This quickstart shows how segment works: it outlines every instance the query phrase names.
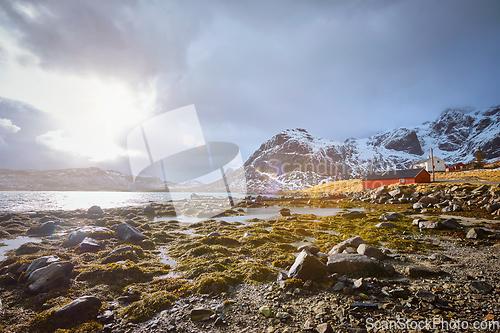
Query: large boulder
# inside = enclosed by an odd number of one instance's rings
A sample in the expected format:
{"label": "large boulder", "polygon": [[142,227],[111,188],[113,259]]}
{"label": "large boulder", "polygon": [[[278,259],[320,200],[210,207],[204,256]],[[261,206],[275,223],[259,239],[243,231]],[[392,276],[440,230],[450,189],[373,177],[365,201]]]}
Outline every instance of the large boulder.
{"label": "large boulder", "polygon": [[54,231],[57,226],[57,224],[53,221],[49,221],[42,224],[32,227],[27,231],[27,235],[33,236],[37,236],[39,237],[51,235]]}
{"label": "large boulder", "polygon": [[333,254],[328,257],[327,267],[329,272],[333,273],[337,273],[343,275],[348,275],[352,274],[357,275],[365,275],[372,276],[379,275],[384,272],[384,270],[378,261],[365,255],[357,254],[351,254],[342,253],[338,254]]}
{"label": "large boulder", "polygon": [[382,251],[378,248],[365,244],[360,244],[357,249],[357,253],[379,260],[384,258],[384,255]]}
{"label": "large boulder", "polygon": [[411,277],[415,278],[426,277],[431,277],[439,275],[441,275],[444,273],[439,269],[434,267],[414,266],[407,266],[405,270],[407,274]]}
{"label": "large boulder", "polygon": [[104,213],[101,207],[96,205],[93,205],[95,206],[91,206],[87,211],[87,214],[91,216],[102,216]]}
{"label": "large boulder", "polygon": [[111,229],[103,227],[86,226],[77,229],[73,231],[69,234],[67,239],[64,241],[63,246],[66,247],[74,247],[78,245],[86,238],[90,236],[93,238],[107,238],[111,237],[113,232]]}
{"label": "large boulder", "polygon": [[418,203],[422,203],[427,205],[431,204],[433,205],[438,203],[442,200],[438,197],[434,196],[426,196],[419,199]]}
{"label": "large boulder", "polygon": [[85,322],[91,321],[97,318],[102,305],[101,301],[96,296],[83,296],[61,307],[54,309],[50,309],[40,313],[34,321],[31,327],[31,332],[38,332],[40,331],[47,332],[60,331],[57,329],[69,329]]}
{"label": "large boulder", "polygon": [[79,245],[78,248],[78,252],[82,253],[87,252],[95,252],[100,251],[101,247],[98,241],[90,237],[86,237]]}
{"label": "large boulder", "polygon": [[299,252],[305,250],[309,252],[314,255],[315,254],[317,254],[320,250],[319,246],[315,244],[309,243],[303,245],[297,248]]}
{"label": "large boulder", "polygon": [[361,212],[357,211],[350,211],[350,212],[342,214],[341,217],[349,219],[360,218],[366,217],[366,213]]}
{"label": "large boulder", "polygon": [[8,213],[2,216],[0,216],[0,222],[2,222],[10,220],[12,218],[12,214],[10,213]]}
{"label": "large boulder", "polygon": [[455,218],[451,218],[442,222],[442,225],[444,228],[453,230],[458,229],[461,225]]}
{"label": "large boulder", "polygon": [[147,237],[142,234],[139,230],[134,227],[130,225],[125,223],[121,223],[121,224],[114,225],[111,229],[115,231],[116,236],[121,240],[126,241],[136,242],[139,241],[146,239]]}
{"label": "large boulder", "polygon": [[291,214],[290,209],[286,208],[283,208],[279,210],[279,214],[283,217],[287,217],[292,215]]}
{"label": "large boulder", "polygon": [[92,319],[96,317],[102,305],[101,300],[94,296],[83,296],[65,305],[58,309],[53,313],[53,317],[56,321],[63,322],[72,322],[73,324],[66,325],[68,324],[56,325],[62,327],[67,327],[76,326],[75,324],[87,321]]}
{"label": "large boulder", "polygon": [[336,245],[330,250],[328,254],[331,255],[341,253],[348,247],[351,247],[356,248],[361,244],[366,244],[366,242],[359,236],[354,236]]}
{"label": "large boulder", "polygon": [[304,281],[311,279],[312,280],[316,280],[320,279],[326,275],[328,271],[327,267],[315,256],[309,252],[304,249],[297,257],[288,274],[289,278],[298,278]]}
{"label": "large boulder", "polygon": [[442,225],[441,222],[437,221],[420,221],[418,225],[421,230],[427,230],[438,229],[442,229]]}
{"label": "large boulder", "polygon": [[382,214],[380,217],[381,220],[388,221],[395,221],[403,217],[403,215],[399,213],[391,213],[389,214]]}
{"label": "large boulder", "polygon": [[494,204],[487,205],[486,208],[487,212],[489,213],[493,213],[498,210],[500,209],[500,203],[492,203]]}
{"label": "large boulder", "polygon": [[471,239],[481,239],[486,238],[492,233],[482,228],[472,228],[467,232],[466,237],[466,238]]}
{"label": "large boulder", "polygon": [[22,278],[24,281],[28,279],[31,274],[38,269],[39,269],[55,262],[59,262],[62,260],[56,255],[51,255],[49,256],[43,256],[32,261],[28,267],[27,268]]}
{"label": "large boulder", "polygon": [[44,292],[67,282],[69,275],[73,269],[74,266],[71,262],[65,261],[61,262],[54,262],[44,267],[38,269],[31,273],[28,279],[27,284],[27,289],[29,292],[36,293]]}

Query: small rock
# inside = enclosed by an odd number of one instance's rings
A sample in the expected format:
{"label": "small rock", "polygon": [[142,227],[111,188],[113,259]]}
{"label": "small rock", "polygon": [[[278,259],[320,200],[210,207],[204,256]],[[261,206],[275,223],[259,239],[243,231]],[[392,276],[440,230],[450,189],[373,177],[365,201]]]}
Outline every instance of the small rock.
{"label": "small rock", "polygon": [[302,251],[297,257],[288,274],[289,278],[298,278],[304,281],[311,279],[314,280],[320,279],[326,275],[328,270],[325,264],[316,257],[306,250],[302,250]]}
{"label": "small rock", "polygon": [[489,294],[493,289],[493,287],[487,283],[485,282],[477,281],[475,281],[471,283],[471,288],[473,292],[480,293]]}
{"label": "small rock", "polygon": [[212,232],[208,234],[207,237],[220,237],[221,235],[220,233],[216,232]]}
{"label": "small rock", "polygon": [[396,224],[389,222],[382,222],[375,225],[375,226],[379,228],[396,228],[397,226]]}
{"label": "small rock", "polygon": [[362,289],[366,287],[366,283],[364,279],[362,278],[358,278],[360,279],[355,280],[353,284],[353,289]]}
{"label": "small rock", "polygon": [[397,299],[398,298],[407,299],[410,297],[411,293],[411,292],[408,288],[404,288],[404,287],[402,288],[397,288],[391,291],[391,295],[392,297]]}
{"label": "small rock", "polygon": [[356,302],[354,302],[350,304],[350,309],[355,309],[357,308],[365,310],[376,310],[378,309],[378,305],[374,303]]}
{"label": "small rock", "polygon": [[315,329],[314,324],[309,318],[308,321],[307,319],[303,326],[303,330],[307,331],[311,331]]}
{"label": "small rock", "polygon": [[97,316],[98,321],[102,324],[107,324],[113,322],[115,318],[115,316],[114,312],[109,310],[105,310],[105,311]]}
{"label": "small rock", "polygon": [[256,235],[251,233],[245,232],[243,236],[243,238],[254,237],[256,237]]}
{"label": "small rock", "polygon": [[215,311],[211,309],[199,307],[191,310],[190,315],[191,320],[196,321],[204,321],[210,318],[211,315],[215,313]]}
{"label": "small rock", "polygon": [[408,266],[406,269],[406,273],[411,277],[415,278],[422,277],[430,277],[442,274],[442,271],[438,269],[419,266]]}
{"label": "small rock", "polygon": [[365,244],[366,242],[359,236],[354,236],[336,245],[329,251],[329,255],[342,253],[347,247],[351,247],[356,248],[361,244]]}
{"label": "small rock", "polygon": [[337,282],[332,288],[333,291],[338,291],[336,292],[343,290],[345,286],[346,287],[345,283],[341,282]]}
{"label": "small rock", "polygon": [[449,257],[441,253],[433,253],[429,258],[430,260],[441,261],[451,261],[453,260]]}
{"label": "small rock", "polygon": [[318,246],[315,244],[307,243],[309,244],[305,244],[299,247],[298,246],[298,251],[306,250],[307,251],[314,255],[315,254],[317,254],[320,250],[319,246]]}
{"label": "small rock", "polygon": [[274,317],[274,315],[269,306],[263,306],[259,308],[259,312],[263,314],[265,317],[270,318]]}
{"label": "small rock", "polygon": [[319,333],[334,333],[333,329],[329,323],[321,323],[323,324],[318,324],[316,327],[316,331]]}
{"label": "small rock", "polygon": [[289,313],[285,312],[277,312],[275,316],[276,318],[281,319],[287,319],[291,317]]}
{"label": "small rock", "polygon": [[286,208],[283,208],[279,210],[279,214],[283,217],[291,216],[291,214],[290,209]]}
{"label": "small rock", "polygon": [[433,303],[436,299],[436,296],[431,292],[423,290],[419,290],[416,294],[417,297],[429,303]]}

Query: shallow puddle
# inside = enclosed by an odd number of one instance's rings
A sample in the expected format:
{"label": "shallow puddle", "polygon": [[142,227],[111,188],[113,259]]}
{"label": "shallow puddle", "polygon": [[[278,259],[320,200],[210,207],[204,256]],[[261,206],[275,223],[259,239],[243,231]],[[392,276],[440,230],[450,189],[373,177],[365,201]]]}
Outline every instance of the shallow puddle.
{"label": "shallow puddle", "polygon": [[173,272],[173,269],[178,263],[179,262],[166,254],[168,247],[164,246],[159,248],[160,253],[158,257],[161,263],[166,264],[168,264],[170,267],[169,273],[164,275],[154,277],[154,279],[160,279],[169,277],[174,278],[178,278],[182,275],[181,274],[177,272]]}
{"label": "shallow puddle", "polygon": [[[269,207],[249,208],[245,209],[245,215],[241,216],[235,216],[215,218],[215,220],[220,221],[222,220],[230,223],[235,222],[241,222],[246,225],[253,222],[246,222],[247,220],[256,219],[264,220],[277,219],[281,217],[279,211],[284,207],[278,206],[273,206]],[[332,216],[344,212],[346,212],[346,210],[341,208],[327,208],[305,207],[289,207],[291,214],[313,214],[319,217]],[[169,217],[155,217],[153,221],[167,221],[175,219],[181,223],[194,223],[207,220],[207,218],[192,217],[183,215],[181,215],[176,218]],[[348,210],[347,211],[362,211],[365,209],[361,207],[359,208],[353,208]]]}
{"label": "shallow puddle", "polygon": [[302,241],[290,243],[290,244],[294,246],[299,247],[303,245],[311,243],[318,240],[312,237],[308,237],[306,236],[305,238],[304,236]]}
{"label": "shallow puddle", "polygon": [[18,248],[22,245],[29,242],[37,243],[41,242],[41,238],[29,237],[17,237],[19,238],[1,240],[0,243],[0,260],[4,260],[8,257],[5,255],[7,251],[13,250]]}

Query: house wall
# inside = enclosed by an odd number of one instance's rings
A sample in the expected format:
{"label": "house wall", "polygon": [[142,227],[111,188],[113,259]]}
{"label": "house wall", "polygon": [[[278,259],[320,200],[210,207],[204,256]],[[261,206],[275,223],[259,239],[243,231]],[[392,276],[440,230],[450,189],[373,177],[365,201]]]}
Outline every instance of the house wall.
{"label": "house wall", "polygon": [[414,178],[414,183],[430,183],[431,179],[431,177],[429,173],[422,171]]}
{"label": "house wall", "polygon": [[363,188],[377,188],[381,186],[395,184],[397,183],[402,184],[410,184],[415,183],[415,179],[413,178],[404,178],[404,182],[401,182],[399,178],[395,179],[391,179],[371,180],[363,181]]}
{"label": "house wall", "polygon": [[[437,172],[446,171],[446,166],[445,161],[440,158],[436,157],[434,157],[434,171]],[[425,168],[427,172],[432,172],[432,164],[430,159],[429,161],[422,163],[416,164],[417,167]]]}

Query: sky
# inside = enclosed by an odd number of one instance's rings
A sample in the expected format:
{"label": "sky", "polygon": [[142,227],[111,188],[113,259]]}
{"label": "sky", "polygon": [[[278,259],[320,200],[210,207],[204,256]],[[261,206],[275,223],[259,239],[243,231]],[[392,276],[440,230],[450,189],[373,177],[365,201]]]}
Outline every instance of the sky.
{"label": "sky", "polygon": [[131,173],[127,148],[127,136],[142,123],[166,112],[190,105],[195,106],[205,142],[229,142],[238,145],[244,161],[266,140],[288,128],[304,128],[312,134],[339,141],[352,137],[363,138],[391,128],[417,125],[436,118],[444,109],[452,107],[484,108],[500,104],[500,1],[473,0],[365,1],[288,1],[96,0],[0,0],[0,169],[56,169],[93,166]]}

